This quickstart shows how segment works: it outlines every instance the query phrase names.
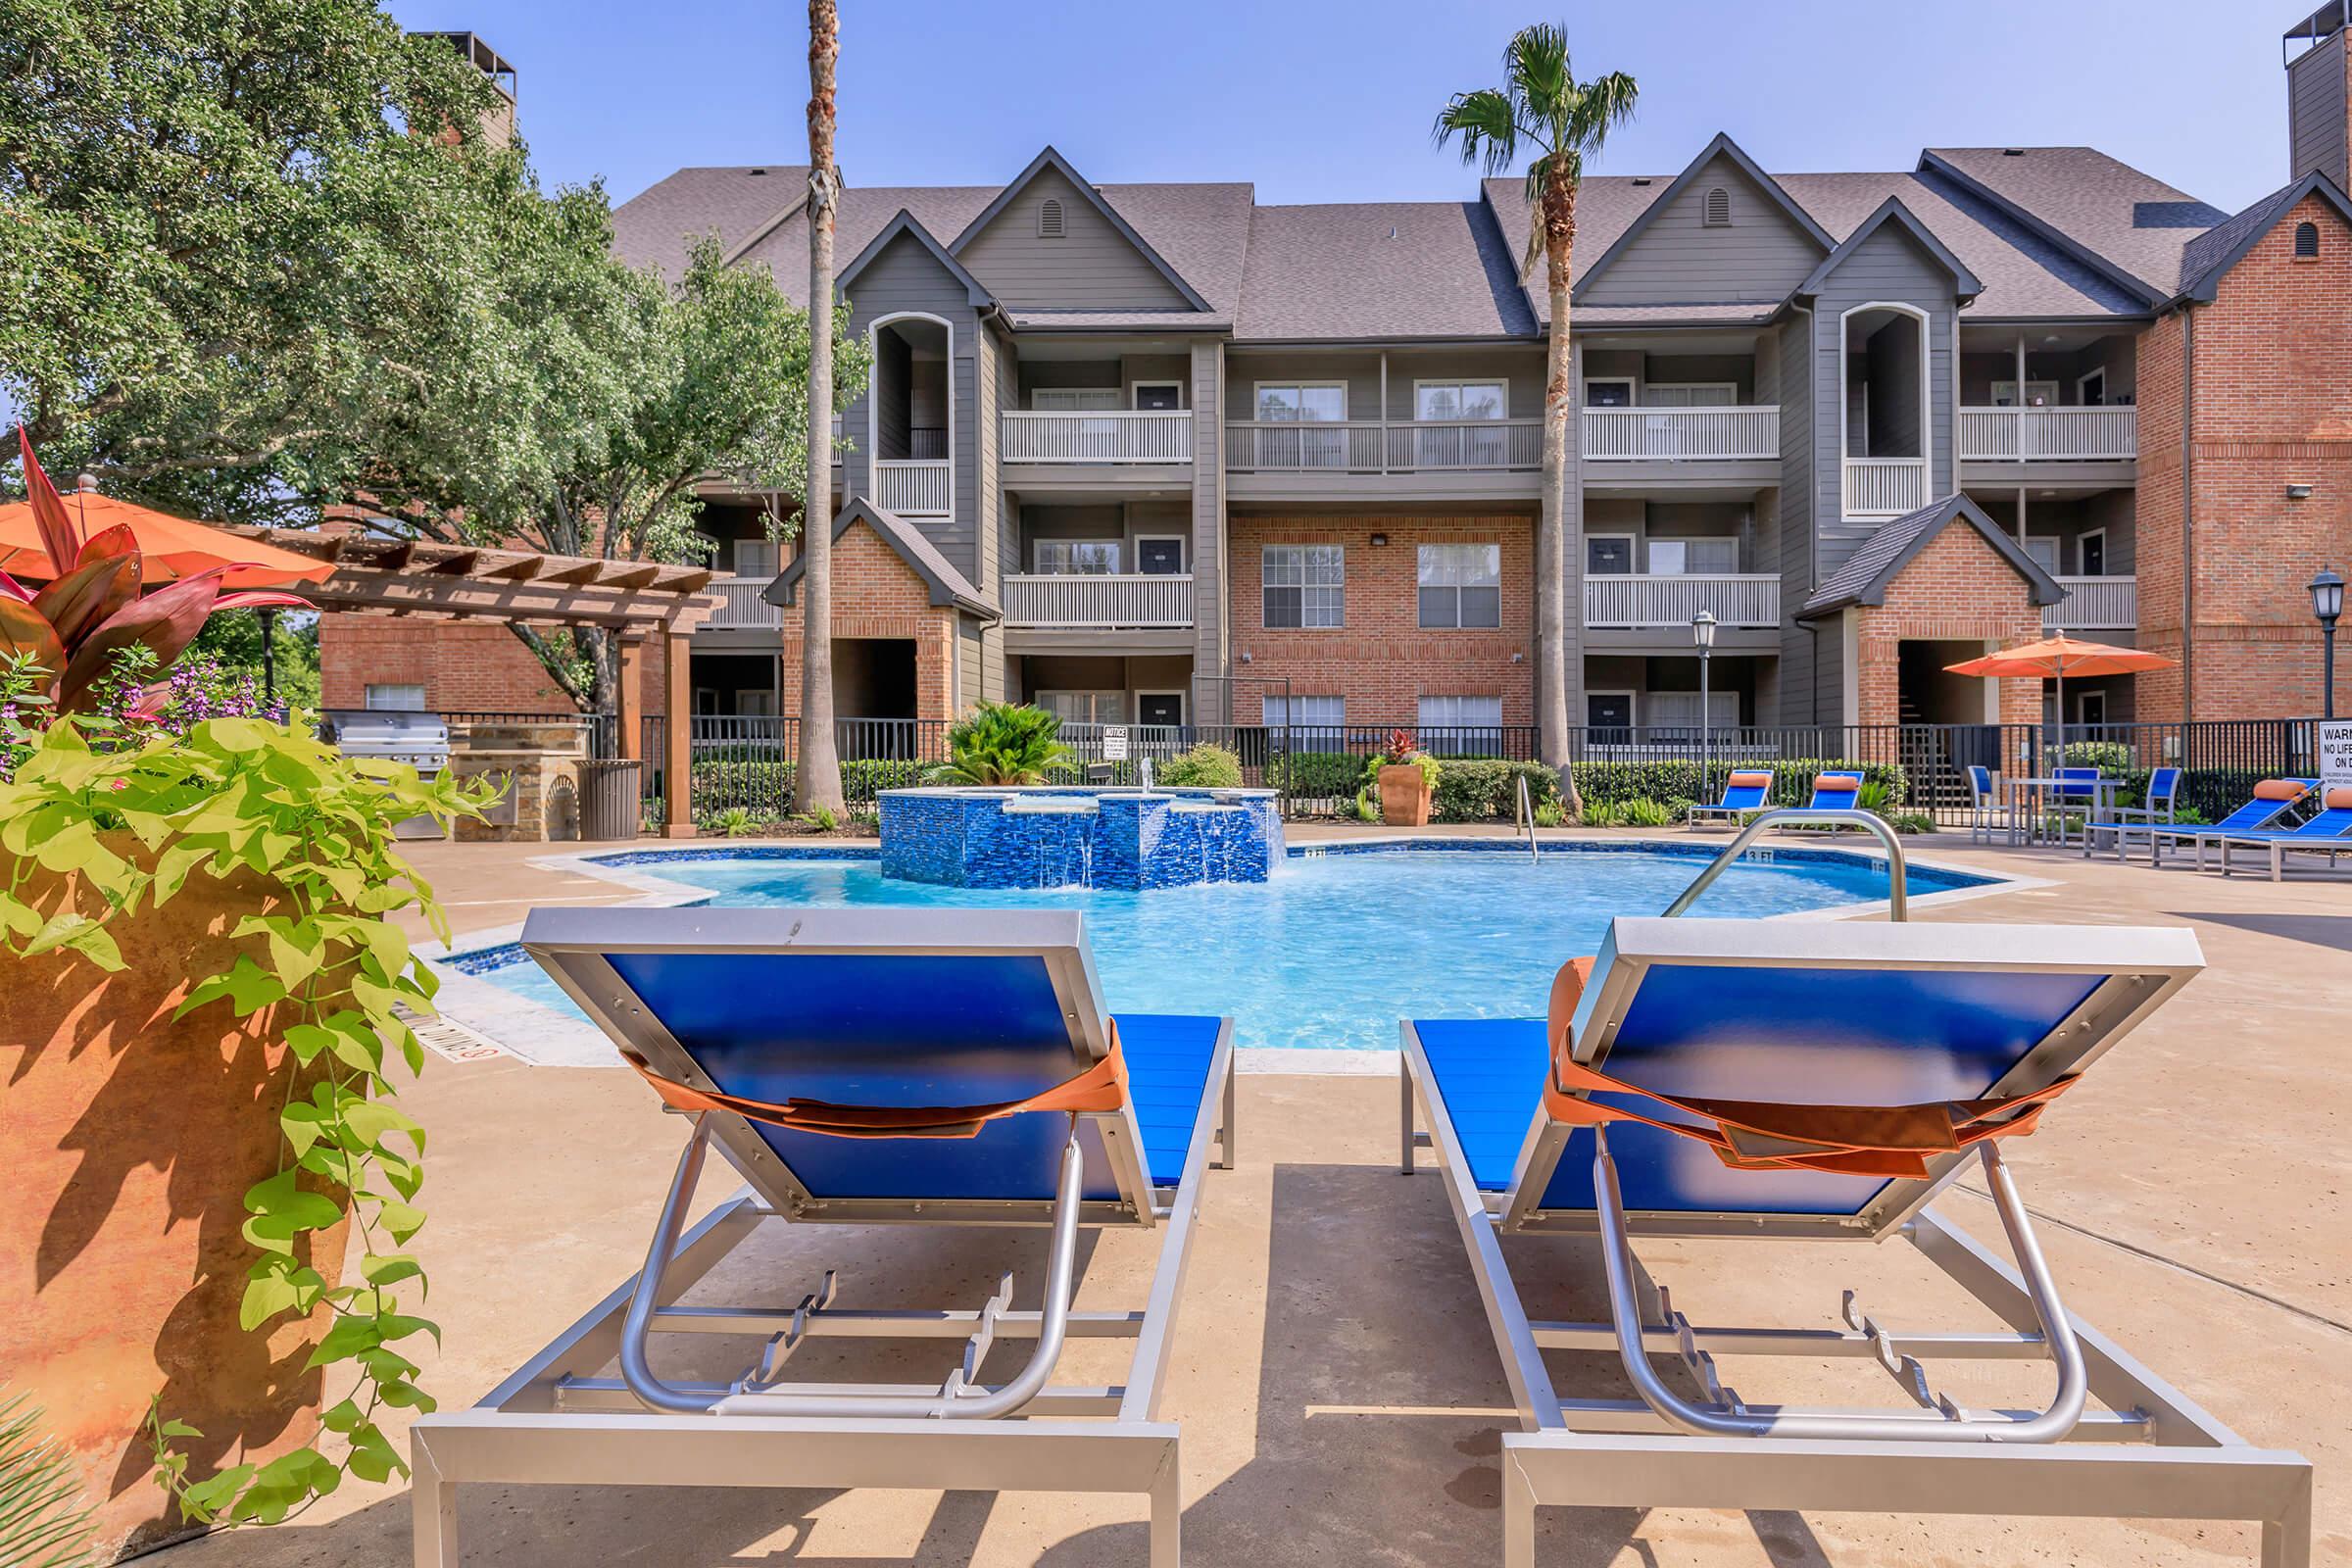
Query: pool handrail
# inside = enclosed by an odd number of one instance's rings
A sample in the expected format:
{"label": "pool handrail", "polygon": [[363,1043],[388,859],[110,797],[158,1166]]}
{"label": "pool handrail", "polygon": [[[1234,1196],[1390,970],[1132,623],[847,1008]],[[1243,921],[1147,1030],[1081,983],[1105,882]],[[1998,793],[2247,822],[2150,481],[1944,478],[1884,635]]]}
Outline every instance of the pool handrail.
{"label": "pool handrail", "polygon": [[1514,774],[1516,789],[1514,834],[1516,838],[1519,821],[1524,818],[1532,858],[1540,862],[1540,851],[1537,843],[1536,826],[1527,777],[1523,772]]}
{"label": "pool handrail", "polygon": [[1858,825],[1875,834],[1887,850],[1889,878],[1888,920],[1907,922],[1906,881],[1907,873],[1904,853],[1890,826],[1873,812],[1850,808],[1781,808],[1763,812],[1752,818],[1662,913],[1667,919],[1683,916],[1698,898],[1767,828],[1779,822],[1801,821],[1815,825]]}

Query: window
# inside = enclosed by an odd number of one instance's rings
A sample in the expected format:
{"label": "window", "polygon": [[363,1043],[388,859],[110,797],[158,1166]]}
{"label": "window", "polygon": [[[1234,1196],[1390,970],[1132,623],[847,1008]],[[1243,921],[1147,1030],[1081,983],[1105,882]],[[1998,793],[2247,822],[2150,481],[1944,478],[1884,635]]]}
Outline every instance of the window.
{"label": "window", "polygon": [[[1260,383],[1255,388],[1256,419],[1264,424],[1329,424],[1347,419],[1347,389],[1343,382]],[[1346,466],[1348,461],[1347,432],[1340,430],[1259,430],[1254,432],[1257,462],[1275,467],[1327,468]]]}
{"label": "window", "polygon": [[1709,188],[1705,195],[1703,206],[1703,226],[1729,226],[1732,221],[1730,198],[1727,188],[1718,186]]}
{"label": "window", "polygon": [[1040,690],[1035,695],[1035,705],[1056,714],[1066,724],[1120,724],[1126,722],[1126,693],[1116,690]]}
{"label": "window", "polygon": [[420,711],[426,708],[424,685],[408,683],[381,684],[369,683],[365,686],[365,706],[368,710]]}
{"label": "window", "polygon": [[1648,722],[1652,734],[1663,728],[1687,729],[1694,734],[1704,727],[1720,730],[1738,728],[1740,723],[1740,697],[1738,691],[1716,691],[1707,693],[1707,723],[1702,727],[1699,693],[1693,692],[1652,692],[1646,697]]}
{"label": "window", "polygon": [[1463,753],[1499,750],[1502,705],[1500,696],[1423,696],[1418,699],[1418,743],[1425,749],[1443,753]]}
{"label": "window", "polygon": [[2316,223],[2307,221],[2298,224],[2294,230],[2293,243],[2293,255],[2299,259],[2316,259],[2320,253],[2319,231]]}
{"label": "window", "polygon": [[1335,629],[1344,625],[1344,546],[1267,546],[1262,553],[1263,625],[1268,628]]}
{"label": "window", "polygon": [[1415,382],[1415,418],[1419,420],[1486,420],[1507,418],[1507,387],[1499,380]]}
{"label": "window", "polygon": [[2055,536],[2027,536],[2023,542],[2023,547],[2029,558],[2044,571],[2054,576],[2060,572],[2060,540]]}
{"label": "window", "polygon": [[1736,382],[1654,383],[1645,384],[1642,390],[1642,405],[1654,408],[1728,407],[1738,404],[1738,386]]}
{"label": "window", "polygon": [[[2043,407],[2056,405],[2059,401],[2057,383],[2053,380],[2030,379],[2026,384],[2026,407]],[[2018,407],[2017,382],[2013,379],[1992,381],[1991,394],[1993,405],[1997,407]]]}
{"label": "window", "polygon": [[765,539],[738,539],[733,544],[735,575],[748,578],[772,578],[777,574],[778,547],[774,541]]}
{"label": "window", "polygon": [[1648,546],[1648,571],[1657,575],[1727,575],[1737,572],[1738,542],[1731,538],[1652,539]]}
{"label": "window", "polygon": [[1499,626],[1499,544],[1420,545],[1417,562],[1418,595],[1418,625],[1424,628],[1495,628]]}
{"label": "window", "polygon": [[1058,239],[1064,237],[1065,232],[1063,208],[1059,199],[1048,198],[1040,203],[1038,210],[1038,237]]}
{"label": "window", "polygon": [[1281,696],[1270,695],[1261,698],[1261,722],[1267,726],[1323,727],[1337,728],[1345,724],[1345,699],[1339,696],[1293,696],[1287,701]]}
{"label": "window", "polygon": [[1587,536],[1587,574],[1593,576],[1623,575],[1633,573],[1633,536],[1620,534],[1594,534]]}
{"label": "window", "polygon": [[1095,575],[1119,573],[1121,566],[1121,542],[1116,540],[1039,539],[1034,546],[1037,572],[1051,575]]}
{"label": "window", "polygon": [[1032,410],[1038,412],[1115,411],[1120,408],[1120,394],[1116,388],[1034,388],[1030,394]]}

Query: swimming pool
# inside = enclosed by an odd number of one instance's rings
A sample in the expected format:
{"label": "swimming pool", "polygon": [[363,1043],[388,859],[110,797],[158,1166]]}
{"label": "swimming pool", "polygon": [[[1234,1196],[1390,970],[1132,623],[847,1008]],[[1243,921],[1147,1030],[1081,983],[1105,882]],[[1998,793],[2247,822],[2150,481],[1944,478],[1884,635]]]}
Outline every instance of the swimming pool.
{"label": "swimming pool", "polygon": [[[1232,1013],[1240,1047],[1394,1051],[1399,1016],[1503,1017],[1541,1015],[1559,963],[1593,949],[1614,914],[1657,914],[1701,871],[1717,846],[1548,845],[1539,862],[1519,844],[1457,840],[1417,846],[1297,847],[1271,881],[1133,892],[1105,890],[971,890],[885,879],[873,855],[807,859],[808,850],[626,852],[595,860],[708,891],[718,906],[769,906],[1083,908],[1102,989],[1111,1011]],[[1886,897],[1885,861],[1852,852],[1786,848],[1733,868],[1700,899],[1693,915],[1760,917],[1846,906]],[[517,947],[508,946],[453,956],[451,965],[576,1018],[576,1008]],[[1914,863],[1907,883],[1913,899],[1990,881]]]}

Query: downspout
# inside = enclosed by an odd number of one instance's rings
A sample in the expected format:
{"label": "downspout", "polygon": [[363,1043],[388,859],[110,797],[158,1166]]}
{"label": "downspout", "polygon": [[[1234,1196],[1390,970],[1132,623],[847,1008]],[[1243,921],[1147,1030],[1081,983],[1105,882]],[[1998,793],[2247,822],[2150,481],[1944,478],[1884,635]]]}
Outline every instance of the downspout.
{"label": "downspout", "polygon": [[2182,302],[2182,339],[2181,528],[2182,605],[2180,658],[2182,688],[2182,724],[2193,721],[2193,674],[2192,647],[2194,618],[2193,492],[2194,349],[2194,305]]}

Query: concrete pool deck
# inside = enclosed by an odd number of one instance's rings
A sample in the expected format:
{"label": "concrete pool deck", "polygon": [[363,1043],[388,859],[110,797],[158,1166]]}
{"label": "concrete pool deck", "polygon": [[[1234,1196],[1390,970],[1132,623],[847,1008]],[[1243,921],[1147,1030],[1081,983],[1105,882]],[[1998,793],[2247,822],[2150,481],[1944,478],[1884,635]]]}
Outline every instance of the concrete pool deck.
{"label": "concrete pool deck", "polygon": [[[2046,852],[1974,849],[1948,834],[1909,841],[1926,858],[2044,883],[1917,911],[1917,920],[2187,924],[2205,947],[2208,971],[2111,1056],[2010,1156],[2071,1306],[2258,1446],[2299,1448],[2318,1468],[2314,1562],[2352,1564],[2352,1407],[2341,1395],[2352,1360],[2352,878],[2307,871],[2281,885]],[[1241,1166],[1209,1177],[1162,1413],[1184,1425],[1187,1563],[1497,1564],[1497,1431],[1516,1423],[1460,1246],[1433,1173],[1396,1174],[1396,1085],[1389,1079],[1263,1075],[1241,1082]],[[470,1402],[636,1268],[682,1134],[637,1082],[614,1070],[534,1067],[503,1057],[432,1064],[402,1102],[433,1134],[419,1238],[446,1348],[419,1356],[444,1407]],[[483,1488],[460,1494],[468,1563],[553,1568],[594,1564],[1142,1564],[1141,1502],[1034,1494]],[[1539,1561],[1577,1568],[1986,1562],[2119,1565],[2253,1561],[2251,1529],[1827,1515],[1548,1511],[1541,1520]],[[1901,1249],[1648,1244],[1643,1257],[1699,1322],[1784,1304],[1788,1325],[1833,1326],[1842,1286],[1885,1321],[1978,1327]],[[792,1300],[838,1263],[845,1304],[892,1304],[907,1292],[976,1301],[991,1288],[1002,1239],[963,1237],[933,1252],[906,1232],[771,1230],[757,1247],[766,1294]],[[392,1567],[410,1562],[406,1490],[351,1483],[293,1524],[172,1547],[172,1568]],[[532,904],[627,902],[632,889],[530,863],[551,846],[411,845],[461,933],[514,925]],[[1602,1316],[1593,1269],[1572,1244],[1539,1240],[1510,1248],[1529,1298],[1549,1316]],[[1891,1397],[1883,1373],[1795,1367],[1768,1379],[1735,1359],[1726,1376],[1752,1397]],[[1139,1297],[1149,1239],[1113,1234],[1085,1258],[1087,1291]],[[1999,1368],[1952,1384],[1966,1403],[2041,1392],[2046,1374]],[[1554,1378],[1579,1392],[1623,1393],[1612,1358],[1559,1355]],[[1990,1205],[1963,1186],[1942,1211],[1982,1237],[1995,1231]],[[908,1380],[945,1375],[936,1345],[903,1360]],[[1375,830],[1298,826],[1292,843]],[[735,1185],[715,1170],[700,1194],[706,1208]]]}

